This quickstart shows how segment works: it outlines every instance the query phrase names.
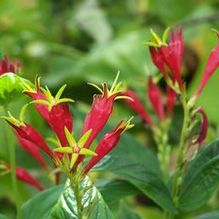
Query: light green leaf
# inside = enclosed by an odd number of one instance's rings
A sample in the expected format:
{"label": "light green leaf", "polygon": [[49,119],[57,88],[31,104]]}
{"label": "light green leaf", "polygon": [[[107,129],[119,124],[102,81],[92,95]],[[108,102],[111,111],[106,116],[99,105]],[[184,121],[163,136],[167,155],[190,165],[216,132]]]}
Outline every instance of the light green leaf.
{"label": "light green leaf", "polygon": [[[85,191],[83,196],[82,198],[83,214],[84,218],[95,219],[113,219],[113,215],[104,201],[99,191],[92,184],[90,180],[86,177],[81,184],[80,189],[80,191]],[[63,219],[67,218],[76,219],[78,218],[77,208],[77,204],[74,193],[70,186],[69,182],[67,182],[63,192],[53,210],[51,214],[51,219]]]}
{"label": "light green leaf", "polygon": [[27,83],[27,84],[31,84],[28,80],[24,79],[13,73],[7,73],[0,76],[0,105],[3,105],[9,103],[10,101],[14,101],[17,97],[17,96],[22,95],[23,88],[22,84]]}

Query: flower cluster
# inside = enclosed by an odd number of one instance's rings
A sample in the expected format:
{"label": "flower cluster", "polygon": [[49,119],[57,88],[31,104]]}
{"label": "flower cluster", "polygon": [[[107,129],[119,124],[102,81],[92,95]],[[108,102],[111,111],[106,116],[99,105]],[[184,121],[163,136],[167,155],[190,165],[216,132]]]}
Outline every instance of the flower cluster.
{"label": "flower cluster", "polygon": [[[117,98],[126,98],[126,96],[122,95],[123,90],[121,82],[117,83],[118,76],[110,89],[109,90],[106,83],[102,84],[103,89],[95,85],[102,93],[98,95],[94,95],[94,97],[90,112],[86,115],[83,126],[81,136],[77,142],[72,134],[73,126],[73,118],[70,112],[69,103],[73,101],[68,98],[60,98],[65,88],[65,85],[61,87],[55,96],[52,95],[48,88],[41,87],[39,78],[36,79],[35,88],[31,87],[26,83],[24,93],[30,97],[38,112],[48,124],[57,137],[50,139],[55,145],[55,148],[51,148],[41,134],[31,125],[23,121],[23,114],[29,104],[25,105],[23,110],[21,112],[19,121],[10,114],[4,118],[13,129],[19,143],[23,149],[31,155],[46,171],[51,172],[51,167],[47,163],[42,155],[42,152],[48,155],[51,159],[55,167],[57,167],[63,171],[67,176],[76,174],[82,176],[85,174],[107,154],[116,146],[123,132],[133,126],[129,121],[122,121],[111,131],[107,133],[101,138],[94,151],[90,150],[90,147],[96,137],[101,131],[106,124],[113,111],[114,103]],[[29,183],[38,188],[43,188],[30,180],[25,180],[28,178],[22,169],[17,169],[17,178]],[[56,172],[56,181],[58,183],[60,174]],[[91,156],[90,160],[84,160],[84,156]],[[9,166],[5,166],[9,170]]]}
{"label": "flower cluster", "polygon": [[[184,43],[181,29],[175,31],[171,31],[170,35],[170,39],[169,43],[166,43],[167,30],[164,34],[162,41],[152,30],[152,34],[154,41],[148,43],[151,56],[153,62],[162,73],[166,81],[174,90],[182,95],[185,95],[185,89],[186,87],[181,76],[182,63],[184,54]],[[200,84],[199,85],[188,102],[189,107],[193,108],[197,98],[201,93],[210,78],[218,67],[219,65],[219,43],[213,49],[210,54],[205,67]],[[203,109],[199,108],[194,110],[192,115],[194,118],[197,114],[201,114],[202,118],[202,125],[199,138],[198,139],[199,143],[203,143],[202,142],[207,133],[207,117]]]}
{"label": "flower cluster", "polygon": [[[177,96],[176,92],[171,88],[167,85],[165,95],[162,94],[161,90],[158,85],[152,80],[151,76],[148,80],[148,89],[147,93],[148,95],[148,99],[159,121],[163,121],[168,118],[172,115]],[[126,104],[135,112],[140,116],[140,118],[150,126],[153,127],[155,124],[152,118],[149,114],[141,100],[138,97],[134,91],[130,89],[129,89],[125,91],[125,95],[129,96],[132,100],[128,99],[125,100]]]}

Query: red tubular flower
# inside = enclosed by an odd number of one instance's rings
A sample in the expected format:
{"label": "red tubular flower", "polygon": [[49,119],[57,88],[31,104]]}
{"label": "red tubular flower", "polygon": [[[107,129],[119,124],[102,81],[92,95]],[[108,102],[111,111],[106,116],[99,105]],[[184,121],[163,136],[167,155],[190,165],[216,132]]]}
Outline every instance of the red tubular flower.
{"label": "red tubular flower", "polygon": [[[16,167],[16,178],[21,181],[26,183],[40,190],[43,190],[44,188],[44,186],[36,179],[26,170],[20,167]],[[10,165],[8,164],[6,164],[5,167],[6,170],[10,172]]]}
{"label": "red tubular flower", "polygon": [[168,116],[171,116],[172,115],[176,100],[177,96],[176,92],[171,88],[168,85],[166,88],[167,99],[166,102],[166,112]]}
{"label": "red tubular flower", "polygon": [[90,111],[87,115],[84,121],[84,125],[83,127],[82,134],[83,134],[92,128],[92,132],[87,142],[85,147],[88,149],[93,140],[98,134],[100,132],[107,122],[113,110],[113,106],[115,98],[119,95],[119,93],[111,94],[113,95],[108,95],[106,84],[104,84],[103,89],[103,94],[101,95],[96,95],[94,96],[92,106]]}
{"label": "red tubular flower", "polygon": [[64,130],[65,126],[70,132],[72,132],[73,126],[73,122],[71,114],[69,108],[69,104],[65,103],[61,104],[59,104],[52,107],[51,111],[49,113],[49,118],[48,122],[50,126],[56,134],[59,139],[62,146],[66,146],[67,144],[67,139]]}
{"label": "red tubular flower", "polygon": [[17,139],[22,148],[26,151],[31,154],[34,159],[44,168],[48,171],[50,171],[50,169],[46,162],[42,156],[38,148],[35,144],[30,141],[26,140],[26,139],[21,137],[20,135],[16,134]]}
{"label": "red tubular flower", "polygon": [[35,91],[28,87],[24,94],[26,94],[31,97],[34,102],[35,100],[35,106],[37,110],[40,114],[46,121],[52,129],[56,134],[62,146],[66,146],[67,144],[67,140],[64,132],[64,128],[67,127],[70,132],[72,132],[73,126],[73,121],[69,108],[69,104],[66,102],[70,102],[71,100],[67,98],[59,99],[63,91],[64,91],[65,85],[62,87],[60,89],[55,97],[53,97],[48,89],[46,90],[41,90],[39,82],[39,78],[37,78],[36,83],[36,89]]}
{"label": "red tubular flower", "polygon": [[20,139],[23,139],[28,141],[35,145],[41,149],[46,153],[52,158],[53,158],[53,153],[46,143],[43,138],[31,125],[24,123],[22,123],[13,118],[7,117],[5,117],[6,120],[9,124],[14,130],[15,131],[17,136],[19,136]]}
{"label": "red tubular flower", "polygon": [[217,45],[211,52],[206,65],[202,78],[201,82],[194,95],[196,96],[200,95],[200,94],[205,86],[209,79],[213,74],[215,72],[219,65],[219,45]]}
{"label": "red tubular flower", "polygon": [[161,121],[164,119],[164,107],[162,101],[162,97],[159,87],[153,82],[152,78],[149,78],[148,83],[148,95],[150,102],[153,107],[154,110],[158,117]]}
{"label": "red tubular flower", "polygon": [[162,73],[164,74],[164,78],[165,76],[165,72],[166,74],[165,67],[165,62],[163,58],[163,55],[160,49],[158,48],[154,48],[156,47],[149,46],[149,49],[152,60],[155,66],[157,66],[157,67],[161,72]]}
{"label": "red tubular flower", "polygon": [[149,48],[151,56],[153,62],[163,74],[165,79],[166,77],[166,71],[167,67],[169,68],[172,74],[170,76],[173,82],[177,82],[179,86],[180,90],[184,90],[183,83],[180,73],[182,65],[184,50],[184,43],[182,33],[182,29],[180,29],[175,31],[171,31],[170,36],[170,40],[169,44],[165,44],[167,43],[162,41],[153,31],[151,35],[155,38],[157,45],[150,45]]}
{"label": "red tubular flower", "polygon": [[200,108],[195,112],[201,114],[202,118],[201,130],[200,131],[199,135],[197,139],[197,142],[201,145],[205,139],[207,134],[208,126],[208,120],[207,115],[203,109],[201,108]]}
{"label": "red tubular flower", "polygon": [[129,128],[130,128],[134,125],[130,125],[130,121],[126,122],[127,121],[121,121],[117,126],[117,127],[110,132],[104,135],[103,137],[98,144],[98,146],[96,147],[95,154],[96,152],[97,156],[91,158],[91,159],[85,167],[84,169],[84,173],[86,173],[95,165],[107,154],[116,146],[120,138],[122,133]]}
{"label": "red tubular flower", "polygon": [[165,61],[165,62],[170,69],[173,75],[172,74],[174,82],[176,80],[182,91],[183,87],[183,84],[182,79],[180,73],[182,65],[184,50],[184,43],[182,35],[182,29],[178,29],[180,30],[172,31],[171,30],[170,37],[170,41],[168,46],[163,46],[160,48],[164,57]]}
{"label": "red tubular flower", "polygon": [[133,100],[127,99],[125,99],[125,103],[132,109],[133,109],[133,111],[137,113],[143,120],[144,121],[151,126],[153,125],[153,122],[151,118],[145,108],[143,104],[135,93],[131,90],[126,90],[124,93],[124,94],[132,99]]}
{"label": "red tubular flower", "polygon": [[106,83],[102,84],[103,89],[102,89],[95,85],[91,84],[101,91],[102,95],[96,95],[94,96],[92,106],[90,111],[87,115],[84,121],[84,125],[82,131],[82,135],[89,130],[92,130],[91,134],[88,140],[85,145],[85,148],[89,148],[93,140],[99,133],[105,125],[107,122],[113,110],[113,106],[114,102],[117,98],[129,98],[125,96],[121,96],[121,95],[123,91],[122,85],[123,86],[122,82],[117,83],[118,77],[119,77],[119,73],[118,73],[113,83],[112,87],[109,90]]}
{"label": "red tubular flower", "polygon": [[11,73],[16,73],[18,72],[20,67],[20,64],[15,58],[13,62],[10,62],[7,56],[5,55],[1,61],[0,59],[0,75],[5,74],[3,73],[13,72]]}

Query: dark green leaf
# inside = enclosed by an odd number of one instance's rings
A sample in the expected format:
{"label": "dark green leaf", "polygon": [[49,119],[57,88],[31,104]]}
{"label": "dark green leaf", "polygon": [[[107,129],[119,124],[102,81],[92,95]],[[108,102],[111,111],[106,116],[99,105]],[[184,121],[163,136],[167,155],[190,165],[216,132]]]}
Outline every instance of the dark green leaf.
{"label": "dark green leaf", "polygon": [[121,202],[120,207],[117,217],[116,215],[116,219],[140,219],[140,217],[131,210],[130,207],[129,207],[124,203],[122,203]]}
{"label": "dark green leaf", "polygon": [[207,213],[200,215],[194,218],[195,219],[218,219],[219,217],[219,211],[214,211],[216,212]]}
{"label": "dark green leaf", "polygon": [[139,143],[132,137],[127,134],[122,137],[119,145],[115,149],[112,153],[108,156],[99,164],[93,170],[102,170],[114,172],[135,186],[154,201],[163,208],[171,212],[175,211],[175,209],[172,200],[171,195],[168,189],[164,184],[161,177],[159,166],[157,158],[152,151],[145,147]]}
{"label": "dark green leaf", "polygon": [[63,186],[56,186],[43,192],[41,192],[33,198],[25,203],[22,207],[22,218],[25,219],[48,219],[51,212],[52,208],[57,202],[63,189]]}
{"label": "dark green leaf", "polygon": [[196,209],[204,205],[211,196],[218,186],[219,184],[219,142],[218,140],[203,148],[198,154],[196,158],[189,163],[188,169],[183,180],[182,188],[179,203],[179,207],[181,211],[191,211]]}
{"label": "dark green leaf", "polygon": [[109,204],[111,204],[127,196],[134,195],[141,193],[137,188],[128,182],[123,180],[112,180],[106,183],[102,183],[102,184],[98,186],[98,188],[104,198],[105,201]]}

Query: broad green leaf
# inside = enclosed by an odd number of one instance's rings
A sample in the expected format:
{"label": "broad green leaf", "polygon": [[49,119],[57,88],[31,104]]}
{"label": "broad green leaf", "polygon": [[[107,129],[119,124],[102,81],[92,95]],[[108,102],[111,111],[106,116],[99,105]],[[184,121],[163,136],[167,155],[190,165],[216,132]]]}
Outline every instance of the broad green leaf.
{"label": "broad green leaf", "polygon": [[27,80],[18,76],[18,75],[11,73],[7,73],[0,76],[0,105],[3,105],[10,102],[11,101],[15,100],[15,99],[17,96],[22,94],[23,87],[22,86],[23,83],[27,83],[29,84],[31,83]]}
{"label": "broad green leaf", "polygon": [[120,206],[120,207],[117,217],[116,215],[116,219],[141,219],[140,216],[139,216],[131,210],[129,206],[128,207],[125,203],[121,203]]}
{"label": "broad green leaf", "polygon": [[[40,193],[33,198],[27,202],[22,206],[22,219],[49,219],[47,218],[54,219],[61,219],[70,218],[72,219],[77,218],[77,207],[75,198],[74,193],[70,186],[68,180],[64,188],[63,185],[54,187],[50,189]],[[89,179],[85,177],[85,180],[81,184],[81,189],[86,189],[86,190],[82,199],[82,204],[84,208],[83,214],[85,218],[94,219],[113,219],[113,215],[104,201],[99,191],[94,187]]]}
{"label": "broad green leaf", "polygon": [[111,180],[104,183],[102,183],[97,186],[102,195],[104,199],[108,204],[112,204],[127,196],[131,196],[136,195],[141,193],[141,191],[135,187],[135,186],[128,182],[123,180]]}
{"label": "broad green leaf", "polygon": [[219,211],[215,211],[215,212],[206,213],[198,216],[193,219],[218,219],[219,217]]}
{"label": "broad green leaf", "polygon": [[109,171],[117,174],[129,182],[134,185],[142,192],[149,197],[159,205],[166,210],[171,212],[175,211],[175,209],[172,200],[171,195],[168,189],[164,184],[162,180],[158,163],[157,158],[152,151],[142,145],[132,137],[128,134],[124,134],[121,139],[120,143],[115,149],[112,153],[100,162],[93,170],[104,171]]}
{"label": "broad green leaf", "polygon": [[179,202],[179,209],[182,211],[191,211],[196,209],[200,207],[206,203],[208,199],[212,196],[219,184],[219,142],[218,140],[204,147],[199,153],[196,158],[190,162],[187,172],[183,180],[182,188],[180,197]]}
{"label": "broad green leaf", "polygon": [[[90,181],[88,177],[86,177],[83,181],[80,186],[80,191],[85,191],[83,196],[82,198],[83,214],[84,218],[95,219],[113,219],[113,216],[110,210],[104,201],[100,193],[95,186],[93,186],[91,181]],[[51,215],[51,219],[64,219],[66,218],[77,219],[78,217],[77,202],[75,196],[75,195],[68,181],[67,181],[66,185],[62,194],[59,199],[59,200],[53,209]]]}
{"label": "broad green leaf", "polygon": [[48,219],[52,209],[57,202],[63,190],[63,185],[59,186],[56,186],[45,191],[41,192],[38,194],[33,198],[26,202],[22,207],[22,219]]}

